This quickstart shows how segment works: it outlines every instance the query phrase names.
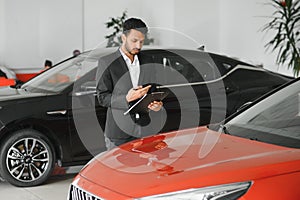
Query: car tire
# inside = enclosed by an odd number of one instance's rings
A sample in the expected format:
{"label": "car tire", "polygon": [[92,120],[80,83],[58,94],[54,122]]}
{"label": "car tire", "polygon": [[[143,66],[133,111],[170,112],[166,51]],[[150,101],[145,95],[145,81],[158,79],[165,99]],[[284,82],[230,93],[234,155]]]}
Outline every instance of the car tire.
{"label": "car tire", "polygon": [[55,155],[53,146],[47,138],[39,132],[35,130],[31,129],[23,129],[25,130],[20,130],[13,133],[2,142],[0,153],[0,173],[3,178],[7,181],[13,185],[21,187],[26,187],[39,185],[46,181],[52,173],[54,168],[55,162]]}

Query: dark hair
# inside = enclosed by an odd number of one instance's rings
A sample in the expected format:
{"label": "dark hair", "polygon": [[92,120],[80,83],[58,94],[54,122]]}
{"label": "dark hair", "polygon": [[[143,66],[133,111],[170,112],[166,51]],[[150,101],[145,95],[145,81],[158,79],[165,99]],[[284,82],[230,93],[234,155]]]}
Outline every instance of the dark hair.
{"label": "dark hair", "polygon": [[47,66],[52,67],[52,62],[50,60],[46,60],[44,66]]}
{"label": "dark hair", "polygon": [[148,30],[147,26],[146,25],[141,19],[134,18],[130,18],[126,20],[123,24],[123,32],[126,36],[130,31],[131,29],[135,29],[135,30],[139,31],[145,35],[147,34]]}

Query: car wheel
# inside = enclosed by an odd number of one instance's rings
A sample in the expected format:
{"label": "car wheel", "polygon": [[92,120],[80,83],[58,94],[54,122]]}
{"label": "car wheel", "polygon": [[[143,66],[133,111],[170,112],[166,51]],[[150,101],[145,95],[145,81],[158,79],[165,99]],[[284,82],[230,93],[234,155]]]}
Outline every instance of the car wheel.
{"label": "car wheel", "polygon": [[35,130],[29,129],[26,129],[17,131],[3,141],[0,153],[0,173],[5,180],[14,185],[22,187],[35,186],[40,184],[47,180],[47,179],[51,174],[54,168],[55,162],[55,158],[54,149],[48,139],[39,132]]}

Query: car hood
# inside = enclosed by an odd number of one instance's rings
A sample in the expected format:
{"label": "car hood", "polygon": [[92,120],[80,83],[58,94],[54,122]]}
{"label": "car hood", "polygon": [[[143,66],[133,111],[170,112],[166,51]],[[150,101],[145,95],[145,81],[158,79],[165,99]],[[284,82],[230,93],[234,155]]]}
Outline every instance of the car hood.
{"label": "car hood", "polygon": [[98,156],[89,164],[82,169],[79,177],[83,177],[96,184],[109,189],[118,193],[125,194],[130,197],[138,197],[187,189],[235,182],[248,181],[294,171],[299,171],[299,167],[300,151],[236,137],[215,132],[203,127],[198,128],[183,130],[155,136],[134,141],[121,146]]}

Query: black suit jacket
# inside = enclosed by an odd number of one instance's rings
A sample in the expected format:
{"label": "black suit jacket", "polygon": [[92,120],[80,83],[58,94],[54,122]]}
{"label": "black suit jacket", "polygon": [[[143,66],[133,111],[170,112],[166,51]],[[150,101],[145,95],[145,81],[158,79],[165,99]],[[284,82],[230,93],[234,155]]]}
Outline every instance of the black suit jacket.
{"label": "black suit jacket", "polygon": [[[124,112],[130,107],[126,100],[126,96],[129,90],[133,87],[128,68],[119,50],[115,52],[99,59],[97,74],[97,92],[99,104],[108,108],[105,129],[105,133],[108,138],[119,139],[124,139],[132,137],[140,137],[146,135],[140,135],[142,128],[138,126],[149,124],[149,114],[140,114],[137,120],[135,114],[128,115],[124,115]],[[152,58],[141,53],[138,56],[140,64],[140,72],[138,85],[144,85],[150,83],[156,83],[156,72]]]}

